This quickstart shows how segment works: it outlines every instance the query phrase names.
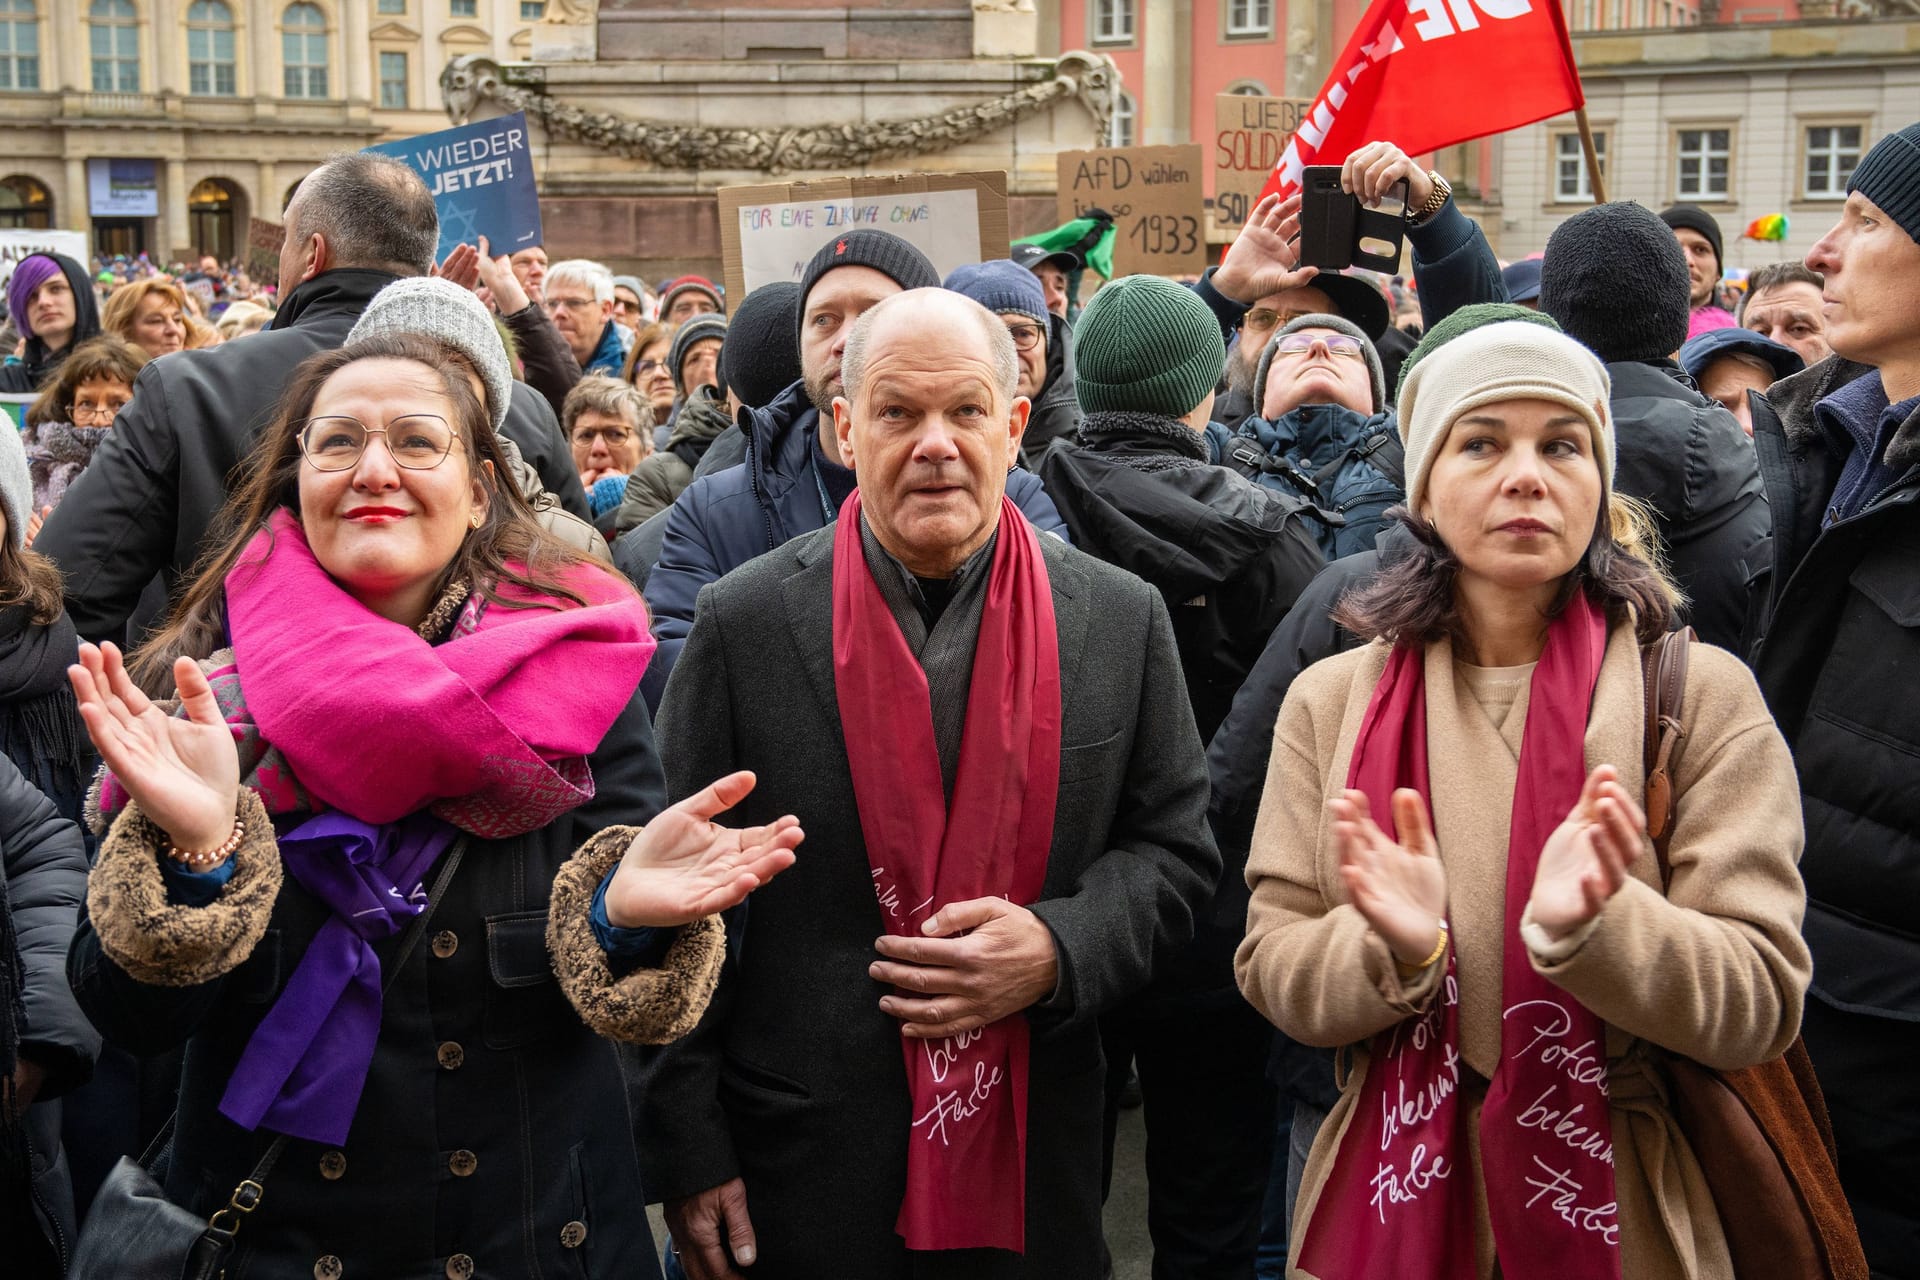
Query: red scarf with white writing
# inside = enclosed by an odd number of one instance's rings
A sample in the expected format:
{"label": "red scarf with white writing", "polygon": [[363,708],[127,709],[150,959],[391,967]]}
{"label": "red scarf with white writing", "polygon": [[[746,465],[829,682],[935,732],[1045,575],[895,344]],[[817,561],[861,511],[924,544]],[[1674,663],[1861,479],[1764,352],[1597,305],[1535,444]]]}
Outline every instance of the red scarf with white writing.
{"label": "red scarf with white writing", "polygon": [[[1605,1028],[1601,1019],[1532,968],[1518,928],[1545,842],[1577,802],[1586,777],[1583,737],[1608,634],[1604,616],[1580,593],[1552,625],[1532,680],[1510,820],[1503,935],[1501,1052],[1480,1118],[1481,1165],[1499,1267],[1506,1276],[1585,1280],[1619,1280],[1620,1266],[1606,1077]],[[1434,1007],[1375,1038],[1356,1107],[1304,1237],[1299,1267],[1322,1280],[1391,1276],[1411,1280],[1448,1280],[1476,1275],[1473,1192],[1468,1139],[1458,1098],[1460,1075],[1457,975],[1451,953]],[[1346,785],[1364,792],[1384,823],[1394,788],[1412,787],[1430,802],[1423,653],[1419,647],[1396,647],[1363,718]],[[1444,853],[1446,832],[1435,833]]]}
{"label": "red scarf with white writing", "polygon": [[[866,562],[860,529],[860,497],[857,490],[842,507],[835,537],[833,575],[833,645],[836,694],[860,820],[885,928],[894,935],[920,937],[922,923],[948,904],[995,895],[1025,906],[1041,892],[1052,839],[1060,760],[1061,702],[1058,644],[1049,582],[1036,533],[1013,504],[1003,498],[997,542],[990,562],[951,805],[946,802],[926,674],[910,649]],[[978,1030],[937,1041],[902,1039],[912,1108],[906,1191],[896,1227],[910,1250],[990,1247],[1024,1252],[1029,1026],[1018,1013]]]}

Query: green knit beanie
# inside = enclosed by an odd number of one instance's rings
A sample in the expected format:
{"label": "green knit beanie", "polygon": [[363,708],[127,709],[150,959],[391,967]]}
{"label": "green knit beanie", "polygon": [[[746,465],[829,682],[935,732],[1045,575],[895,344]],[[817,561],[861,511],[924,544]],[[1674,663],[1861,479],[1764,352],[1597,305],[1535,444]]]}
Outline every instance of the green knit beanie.
{"label": "green knit beanie", "polygon": [[1177,419],[1189,413],[1216,387],[1225,365],[1225,350],[1218,320],[1192,290],[1156,276],[1134,274],[1106,284],[1088,303],[1074,329],[1073,357],[1078,398],[1085,412],[1136,411]]}
{"label": "green knit beanie", "polygon": [[1510,321],[1520,321],[1538,324],[1560,333],[1564,330],[1549,314],[1512,303],[1480,303],[1464,306],[1453,312],[1429,329],[1405,359],[1399,371],[1397,389],[1403,389],[1409,376],[1418,363],[1438,347],[1474,329],[1487,325]]}

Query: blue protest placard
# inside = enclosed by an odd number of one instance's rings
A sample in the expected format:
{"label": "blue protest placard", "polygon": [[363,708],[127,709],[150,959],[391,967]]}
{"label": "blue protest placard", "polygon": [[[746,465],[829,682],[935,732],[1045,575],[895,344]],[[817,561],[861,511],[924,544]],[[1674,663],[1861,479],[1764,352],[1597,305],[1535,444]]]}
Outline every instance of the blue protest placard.
{"label": "blue protest placard", "polygon": [[456,245],[487,237],[490,251],[497,256],[542,243],[540,211],[524,112],[366,148],[401,160],[420,173],[435,198],[441,224],[437,260],[443,260]]}

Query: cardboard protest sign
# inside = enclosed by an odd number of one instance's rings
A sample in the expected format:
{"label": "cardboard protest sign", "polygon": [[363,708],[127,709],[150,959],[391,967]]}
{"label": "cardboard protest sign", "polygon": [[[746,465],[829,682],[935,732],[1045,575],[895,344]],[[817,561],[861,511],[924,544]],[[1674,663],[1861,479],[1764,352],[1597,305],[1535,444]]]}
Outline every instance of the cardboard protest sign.
{"label": "cardboard protest sign", "polygon": [[285,235],[284,225],[253,218],[249,222],[245,268],[249,276],[257,283],[266,284],[277,280],[280,255]]}
{"label": "cardboard protest sign", "polygon": [[1213,213],[1216,227],[1233,232],[1243,225],[1261,189],[1312,105],[1311,100],[1227,94],[1215,98],[1216,126],[1212,154],[1215,175]]}
{"label": "cardboard protest sign", "polygon": [[9,278],[15,265],[22,259],[35,253],[57,253],[71,258],[85,269],[91,258],[87,236],[83,232],[58,230],[0,229],[0,285]]}
{"label": "cardboard protest sign", "polygon": [[1060,152],[1057,157],[1058,219],[1064,223],[1094,208],[1105,209],[1116,218],[1115,271],[1120,274],[1199,275],[1208,266],[1204,219],[1203,148],[1197,144]]}
{"label": "cardboard protest sign", "polygon": [[490,252],[496,256],[543,243],[537,190],[524,112],[514,114],[366,148],[401,159],[420,174],[434,196],[440,219],[440,238],[435,260],[442,260],[455,246],[487,236]]}
{"label": "cardboard protest sign", "polygon": [[859,228],[881,229],[904,238],[926,254],[942,278],[958,266],[1008,256],[1007,175],[993,171],[946,174],[912,174],[721,188],[718,193],[725,285],[732,306],[758,286],[778,280],[797,281],[813,255],[836,235]]}

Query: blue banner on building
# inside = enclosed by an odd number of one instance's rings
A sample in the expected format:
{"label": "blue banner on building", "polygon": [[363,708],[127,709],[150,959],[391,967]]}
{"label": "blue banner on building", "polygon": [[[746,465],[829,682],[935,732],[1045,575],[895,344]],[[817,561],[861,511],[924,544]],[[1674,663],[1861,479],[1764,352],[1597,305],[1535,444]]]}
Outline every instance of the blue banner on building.
{"label": "blue banner on building", "polygon": [[440,238],[436,260],[443,260],[455,246],[487,237],[491,254],[498,256],[542,243],[540,211],[524,112],[366,148],[401,159],[420,174],[435,198],[440,220]]}

